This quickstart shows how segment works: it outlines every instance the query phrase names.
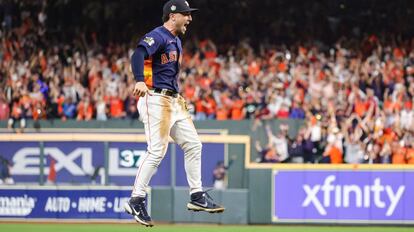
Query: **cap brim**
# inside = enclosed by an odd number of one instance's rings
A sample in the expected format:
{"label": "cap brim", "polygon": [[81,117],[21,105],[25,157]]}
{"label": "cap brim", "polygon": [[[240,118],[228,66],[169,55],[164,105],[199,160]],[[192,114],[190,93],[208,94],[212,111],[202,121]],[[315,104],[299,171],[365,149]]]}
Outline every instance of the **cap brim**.
{"label": "cap brim", "polygon": [[187,9],[183,11],[177,11],[177,13],[184,13],[197,11],[200,9],[194,8],[190,8],[188,9]]}

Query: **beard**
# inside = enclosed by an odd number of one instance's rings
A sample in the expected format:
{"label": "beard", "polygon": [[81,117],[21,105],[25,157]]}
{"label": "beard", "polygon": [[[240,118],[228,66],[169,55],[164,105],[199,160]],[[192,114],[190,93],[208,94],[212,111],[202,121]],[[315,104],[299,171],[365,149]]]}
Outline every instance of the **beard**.
{"label": "beard", "polygon": [[177,27],[177,31],[178,31],[180,35],[185,35],[185,32],[186,34],[188,24],[183,24]]}

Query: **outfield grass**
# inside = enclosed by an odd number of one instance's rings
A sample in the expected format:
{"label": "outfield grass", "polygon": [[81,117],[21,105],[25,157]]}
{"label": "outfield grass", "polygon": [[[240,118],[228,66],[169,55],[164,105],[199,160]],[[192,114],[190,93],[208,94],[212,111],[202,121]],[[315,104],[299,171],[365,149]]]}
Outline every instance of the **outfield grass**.
{"label": "outfield grass", "polygon": [[266,232],[270,231],[281,232],[343,232],[347,231],[354,232],[410,232],[414,231],[414,228],[404,227],[353,227],[347,226],[343,227],[333,226],[277,226],[273,225],[263,226],[236,226],[214,225],[199,225],[195,224],[189,225],[171,225],[165,224],[156,226],[151,228],[147,228],[139,225],[131,224],[49,224],[27,223],[17,224],[19,223],[0,223],[0,231],[3,232],[96,232],[135,232],[140,231],[163,232],[210,232],[214,231],[223,232],[229,232],[233,231],[238,232]]}

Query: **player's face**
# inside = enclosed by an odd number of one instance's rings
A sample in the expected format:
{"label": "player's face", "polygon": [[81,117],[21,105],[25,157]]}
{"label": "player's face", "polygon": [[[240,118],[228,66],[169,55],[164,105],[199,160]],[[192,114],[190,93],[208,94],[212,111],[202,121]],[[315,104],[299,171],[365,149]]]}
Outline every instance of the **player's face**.
{"label": "player's face", "polygon": [[192,20],[191,13],[189,12],[185,13],[179,13],[175,15],[175,24],[176,28],[175,28],[178,33],[178,34],[182,34],[184,35],[187,29],[187,27],[190,23]]}

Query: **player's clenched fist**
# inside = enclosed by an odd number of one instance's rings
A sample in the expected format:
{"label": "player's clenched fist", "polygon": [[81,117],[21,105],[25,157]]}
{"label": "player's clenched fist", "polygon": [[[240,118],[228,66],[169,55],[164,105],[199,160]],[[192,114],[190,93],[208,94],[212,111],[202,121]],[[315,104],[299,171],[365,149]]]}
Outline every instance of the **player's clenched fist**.
{"label": "player's clenched fist", "polygon": [[137,82],[135,85],[133,92],[134,97],[135,96],[139,96],[141,97],[145,96],[145,95],[149,90],[145,83],[146,82]]}

